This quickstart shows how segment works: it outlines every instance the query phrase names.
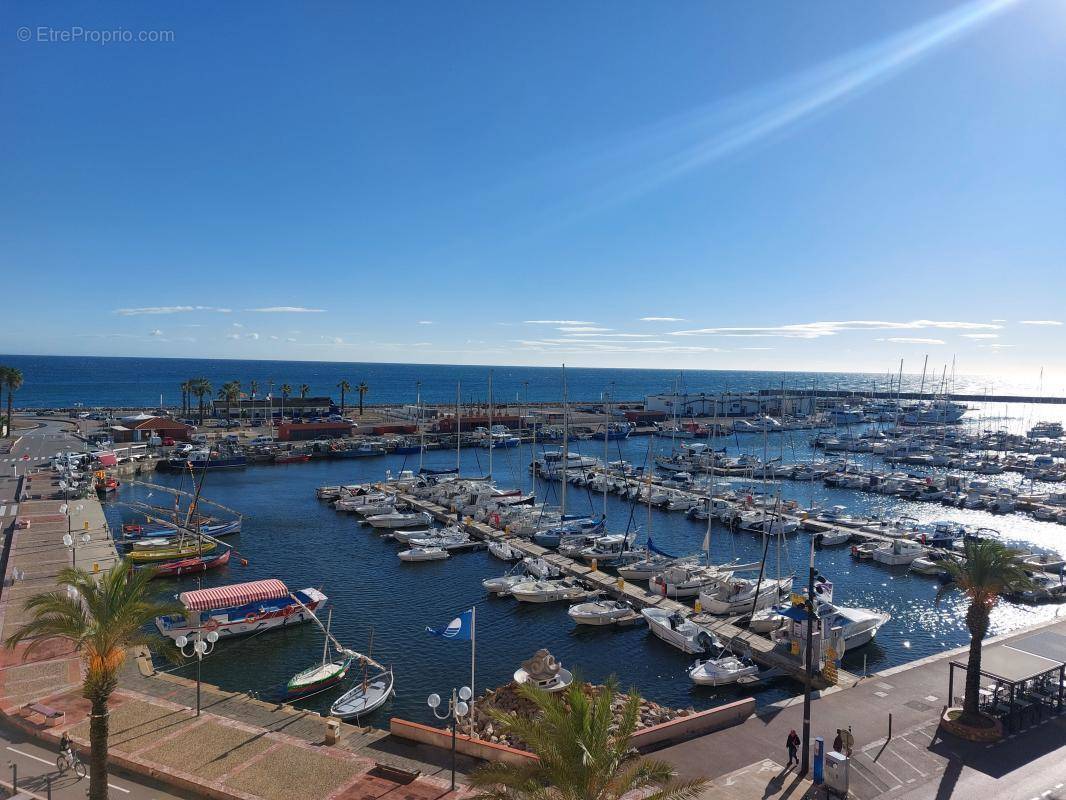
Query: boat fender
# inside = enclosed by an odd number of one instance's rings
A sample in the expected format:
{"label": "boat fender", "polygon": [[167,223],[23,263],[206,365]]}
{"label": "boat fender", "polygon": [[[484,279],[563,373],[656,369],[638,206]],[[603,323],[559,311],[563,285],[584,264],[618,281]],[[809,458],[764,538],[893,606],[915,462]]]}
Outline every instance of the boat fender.
{"label": "boat fender", "polygon": [[245,618],[245,622],[250,624],[255,622],[258,619],[254,613],[249,613]]}
{"label": "boat fender", "polygon": [[203,628],[208,631],[216,630],[220,626],[217,620],[213,618],[209,618],[203,625]]}

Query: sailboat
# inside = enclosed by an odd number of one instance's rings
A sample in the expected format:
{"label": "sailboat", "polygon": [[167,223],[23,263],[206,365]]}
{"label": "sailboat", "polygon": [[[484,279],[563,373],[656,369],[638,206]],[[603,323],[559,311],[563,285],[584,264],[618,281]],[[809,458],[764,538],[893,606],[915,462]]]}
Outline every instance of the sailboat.
{"label": "sailboat", "polygon": [[330,610],[326,628],[321,663],[312,666],[294,675],[288,682],[286,688],[286,699],[306,697],[321,692],[335,685],[344,679],[356,655],[352,651],[342,650],[337,658],[329,661],[329,651],[332,638],[329,632],[331,626],[332,610]]}
{"label": "sailboat", "polygon": [[[394,693],[394,677],[392,667],[387,668],[374,660],[368,655],[358,657],[363,671],[362,680],[331,704],[330,714],[343,720],[362,717],[370,714],[386,702]],[[372,651],[373,635],[372,630],[370,647],[368,650]]]}

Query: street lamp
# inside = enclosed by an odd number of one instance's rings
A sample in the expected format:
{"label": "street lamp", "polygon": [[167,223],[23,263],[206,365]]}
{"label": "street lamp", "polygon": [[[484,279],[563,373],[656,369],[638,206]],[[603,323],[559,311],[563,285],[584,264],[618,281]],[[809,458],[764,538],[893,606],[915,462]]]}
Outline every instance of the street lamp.
{"label": "street lamp", "polygon": [[[84,528],[82,533],[75,535],[71,529],[71,510],[69,506],[65,504],[59,509],[67,516],[67,524],[68,530],[62,539],[63,544],[72,551],[72,567],[76,567],[76,548],[79,541],[83,545],[87,545],[91,542],[91,537],[88,531],[88,521],[84,521]],[[78,505],[72,511],[80,512],[84,506]]]}
{"label": "street lamp", "polygon": [[[201,664],[203,657],[211,652],[219,637],[217,632],[212,630],[204,636],[200,630],[196,630],[193,640],[183,635],[179,636],[175,639],[175,644],[184,657],[189,658],[195,654],[197,661],[197,675],[196,716],[200,716],[201,706]],[[191,643],[193,647],[193,653],[187,653],[185,647]]]}
{"label": "street lamp", "polygon": [[456,733],[458,720],[467,715],[470,709],[468,703],[472,696],[471,688],[462,685],[457,691],[453,688],[446,711],[442,714],[437,711],[443,699],[435,692],[427,697],[427,702],[437,720],[450,720],[452,739],[451,792],[455,792],[456,758]]}

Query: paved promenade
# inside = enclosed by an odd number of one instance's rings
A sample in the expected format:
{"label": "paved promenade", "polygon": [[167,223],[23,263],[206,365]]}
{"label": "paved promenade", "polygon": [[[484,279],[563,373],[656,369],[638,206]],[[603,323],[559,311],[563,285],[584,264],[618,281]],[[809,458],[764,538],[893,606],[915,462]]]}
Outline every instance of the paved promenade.
{"label": "paved promenade", "polygon": [[[448,793],[449,754],[397,740],[382,731],[344,726],[338,745],[325,745],[326,725],[322,716],[205,687],[201,716],[195,716],[195,684],[185,678],[144,676],[131,656],[111,704],[112,796],[168,799],[174,797],[210,796],[248,800],[372,800],[386,796],[400,800],[434,800]],[[81,447],[62,426],[49,422],[23,436],[0,464],[19,468],[17,480],[6,470],[0,472],[0,521],[5,538],[4,586],[0,595],[0,635],[6,637],[27,617],[23,607],[26,597],[54,588],[58,571],[72,563],[92,571],[105,571],[117,557],[99,502],[94,498],[63,504],[54,474],[42,467],[48,456],[60,449]],[[56,797],[83,797],[88,782],[60,778],[55,768],[55,744],[65,730],[79,745],[88,746],[88,702],[80,696],[81,663],[70,646],[55,642],[28,654],[25,647],[0,651],[0,706],[7,720],[0,723],[0,751],[19,766],[20,784],[43,794],[50,778]],[[47,729],[20,717],[19,708],[33,701],[65,713],[59,725]],[[61,542],[68,530],[91,537],[73,553]],[[396,774],[390,766],[409,771],[408,778]],[[460,769],[470,769],[472,762],[461,758]]]}
{"label": "paved promenade", "polygon": [[[939,732],[939,717],[947,703],[948,660],[965,656],[965,647],[870,677],[851,689],[828,691],[812,703],[812,736],[822,736],[829,750],[837,728],[851,727],[855,740],[851,769],[851,794],[859,800],[936,798],[973,798],[980,793],[998,800],[1026,800],[1036,797],[1050,798],[1066,784],[1066,716],[1052,716],[994,745],[968,743]],[[764,759],[786,764],[785,740],[790,730],[802,731],[802,697],[761,709],[744,724],[660,750],[656,755],[674,764],[683,775],[720,777]],[[791,783],[794,773],[779,768],[762,771],[766,786],[780,787]],[[1066,634],[1066,621],[1041,628]],[[1008,641],[1028,634],[1019,632],[985,642]],[[889,715],[892,719],[892,735],[889,739]]]}

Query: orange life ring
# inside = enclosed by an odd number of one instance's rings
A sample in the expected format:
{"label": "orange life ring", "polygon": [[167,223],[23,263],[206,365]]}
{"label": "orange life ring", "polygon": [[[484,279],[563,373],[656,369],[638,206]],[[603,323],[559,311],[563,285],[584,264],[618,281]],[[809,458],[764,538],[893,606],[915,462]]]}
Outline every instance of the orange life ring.
{"label": "orange life ring", "polygon": [[210,631],[216,630],[219,626],[218,620],[211,618],[203,624],[203,628]]}
{"label": "orange life ring", "polygon": [[245,623],[253,623],[258,619],[254,613],[249,613],[245,618]]}

